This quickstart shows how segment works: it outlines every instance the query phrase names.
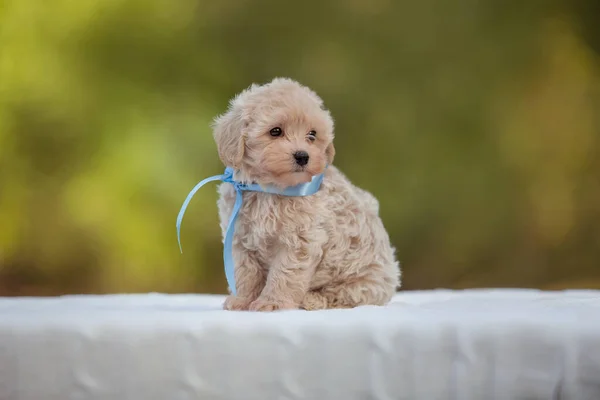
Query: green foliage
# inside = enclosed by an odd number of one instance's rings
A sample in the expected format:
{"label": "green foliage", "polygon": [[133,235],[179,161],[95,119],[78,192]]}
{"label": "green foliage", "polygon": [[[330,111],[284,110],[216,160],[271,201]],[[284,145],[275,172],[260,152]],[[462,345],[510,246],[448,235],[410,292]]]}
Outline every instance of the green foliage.
{"label": "green foliage", "polygon": [[293,2],[123,0],[34,2],[30,0],[0,2],[0,294],[49,294],[69,292],[186,291],[221,292],[225,291],[215,189],[208,187],[198,193],[187,212],[182,231],[184,254],[180,256],[175,234],[175,216],[189,189],[199,180],[222,170],[209,127],[210,120],[225,109],[229,98],[253,82],[265,82],[276,76],[290,76],[314,88],[324,99],[336,119],[336,164],[356,183],[379,197],[381,213],[403,264],[405,289],[463,286],[600,287],[600,64],[597,51],[597,26],[587,12],[594,2],[488,0],[483,2],[431,0],[409,2],[341,0]]}

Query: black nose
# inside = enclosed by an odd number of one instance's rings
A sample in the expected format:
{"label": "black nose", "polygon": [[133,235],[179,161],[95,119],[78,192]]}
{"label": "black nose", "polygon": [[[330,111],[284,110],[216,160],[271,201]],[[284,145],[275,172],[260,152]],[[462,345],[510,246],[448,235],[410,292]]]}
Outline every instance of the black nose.
{"label": "black nose", "polygon": [[307,164],[309,159],[309,156],[307,152],[305,151],[298,151],[294,153],[294,157],[298,165],[303,166]]}

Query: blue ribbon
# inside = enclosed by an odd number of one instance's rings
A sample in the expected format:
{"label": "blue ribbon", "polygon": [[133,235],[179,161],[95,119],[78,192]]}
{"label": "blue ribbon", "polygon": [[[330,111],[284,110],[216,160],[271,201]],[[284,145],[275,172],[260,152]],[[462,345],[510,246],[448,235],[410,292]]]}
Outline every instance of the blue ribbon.
{"label": "blue ribbon", "polygon": [[294,186],[288,187],[282,190],[272,186],[261,187],[259,184],[246,184],[235,181],[233,177],[234,171],[231,167],[227,167],[222,175],[218,175],[207,178],[198,183],[190,192],[184,202],[178,215],[176,224],[178,241],[181,253],[183,252],[180,237],[180,233],[181,223],[186,209],[192,198],[199,189],[207,183],[214,181],[220,181],[232,184],[236,192],[236,198],[232,214],[229,221],[225,237],[223,249],[223,254],[226,278],[232,294],[235,295],[236,291],[234,271],[234,264],[232,252],[232,246],[236,220],[243,201],[243,191],[261,192],[286,196],[308,196],[314,194],[319,190],[324,177],[324,173],[312,177],[311,182],[301,184]]}

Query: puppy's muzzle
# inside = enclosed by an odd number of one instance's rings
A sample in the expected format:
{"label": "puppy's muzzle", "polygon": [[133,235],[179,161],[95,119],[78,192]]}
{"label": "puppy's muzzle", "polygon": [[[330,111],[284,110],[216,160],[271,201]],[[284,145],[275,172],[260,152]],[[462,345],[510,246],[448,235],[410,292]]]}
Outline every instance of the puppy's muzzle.
{"label": "puppy's muzzle", "polygon": [[309,160],[309,156],[307,152],[305,151],[296,151],[293,155],[295,160],[297,164],[301,166],[305,166],[307,164]]}

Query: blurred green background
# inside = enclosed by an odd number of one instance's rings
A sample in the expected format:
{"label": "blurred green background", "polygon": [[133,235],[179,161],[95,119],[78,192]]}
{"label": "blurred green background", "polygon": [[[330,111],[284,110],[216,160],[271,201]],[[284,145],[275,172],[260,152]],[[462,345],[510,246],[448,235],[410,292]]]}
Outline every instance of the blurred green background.
{"label": "blurred green background", "polygon": [[175,219],[186,194],[199,180],[222,171],[209,126],[211,119],[226,108],[228,99],[253,82],[263,83],[277,76],[289,76],[315,89],[324,99],[336,121],[336,164],[356,183],[379,197],[381,214],[403,265],[403,288],[410,289],[483,287],[600,288],[600,47],[599,2],[595,0],[429,0],[415,1],[369,0],[304,1],[112,0],[0,0],[0,295],[162,291],[224,293],[226,288],[214,185],[203,188],[191,203],[182,226],[183,256],[176,243]]}

